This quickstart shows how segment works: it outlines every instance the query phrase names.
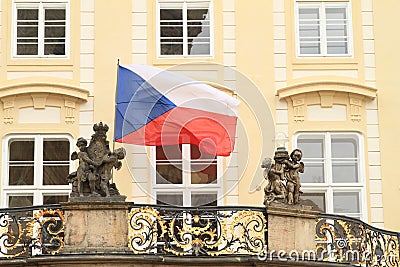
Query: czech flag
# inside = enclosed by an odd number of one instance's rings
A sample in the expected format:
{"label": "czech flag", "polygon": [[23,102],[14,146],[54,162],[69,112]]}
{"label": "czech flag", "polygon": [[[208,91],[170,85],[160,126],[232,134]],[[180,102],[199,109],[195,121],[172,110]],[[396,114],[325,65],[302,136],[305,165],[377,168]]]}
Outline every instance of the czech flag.
{"label": "czech flag", "polygon": [[200,151],[217,156],[228,156],[234,149],[237,122],[238,100],[210,86],[182,75],[152,67],[144,65],[118,65],[118,79],[116,103],[116,117],[114,138],[116,142],[150,146],[161,146],[182,144],[186,143],[193,144],[199,147]]}

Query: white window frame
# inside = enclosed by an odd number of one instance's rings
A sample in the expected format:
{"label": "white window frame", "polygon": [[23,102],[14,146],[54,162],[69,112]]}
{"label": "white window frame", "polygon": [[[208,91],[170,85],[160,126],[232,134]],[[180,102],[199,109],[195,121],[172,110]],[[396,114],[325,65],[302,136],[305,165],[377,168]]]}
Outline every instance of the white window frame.
{"label": "white window frame", "polygon": [[[191,193],[206,193],[217,194],[217,206],[222,205],[223,187],[222,179],[223,175],[222,169],[223,167],[223,157],[217,155],[217,178],[216,183],[204,184],[191,184],[191,171],[184,171],[182,174],[182,184],[156,184],[156,147],[152,146],[150,149],[150,156],[151,166],[150,170],[151,184],[151,204],[157,204],[157,198],[156,200],[157,193],[168,194],[174,195],[176,193],[182,193],[183,197],[183,206],[191,206]],[[190,170],[190,144],[182,144],[182,168],[185,170]]]}
{"label": "white window frame", "polygon": [[[70,55],[70,14],[70,0],[13,0],[12,9],[12,16],[13,20],[12,31],[12,43],[11,47],[12,53],[13,58],[17,59],[22,58],[40,58],[53,59],[51,58],[60,59],[69,59]],[[60,7],[62,4],[63,8],[65,6],[66,13],[65,38],[65,55],[44,55],[44,7]],[[38,55],[17,55],[17,9],[25,7],[37,7],[39,11],[38,39]]]}
{"label": "white window frame", "polygon": [[[214,58],[214,0],[157,0],[156,7],[156,49],[158,58]],[[210,32],[210,55],[189,55],[187,49],[188,42],[187,33],[187,14],[186,12],[188,3],[195,3],[198,2],[209,2],[209,8],[210,26],[209,24]],[[161,46],[160,33],[161,35],[160,26],[160,14],[161,4],[166,4],[164,3],[182,4],[183,18],[182,16],[183,24],[183,51],[182,55],[161,55]]]}
{"label": "white window frame", "polygon": [[[0,191],[1,193],[1,207],[8,207],[8,196],[12,195],[16,196],[21,195],[33,195],[33,205],[42,205],[43,201],[43,196],[56,195],[69,195],[71,191],[71,185],[43,185],[43,170],[42,166],[43,160],[43,148],[42,144],[44,139],[67,139],[70,144],[70,155],[74,149],[74,140],[70,135],[64,134],[10,134],[3,138],[2,147],[2,160],[3,164],[2,169],[2,187]],[[33,185],[9,185],[8,160],[9,162],[9,142],[15,139],[34,140],[34,181]],[[75,165],[70,159],[69,164],[69,172],[72,173],[75,169]]]}
{"label": "white window frame", "polygon": [[[360,219],[365,221],[368,220],[367,213],[366,181],[366,179],[364,145],[364,138],[360,133],[351,131],[347,132],[298,132],[293,137],[293,147],[297,149],[297,141],[300,136],[304,137],[309,136],[324,136],[324,150],[323,161],[325,182],[321,183],[308,183],[301,181],[301,190],[305,193],[321,193],[325,194],[326,213],[334,213],[333,196],[334,193],[345,192],[358,192],[360,205],[360,213],[358,214],[353,213],[349,214],[341,214],[349,216],[359,215]],[[332,136],[342,136],[351,136],[357,138],[358,168],[358,175],[359,181],[354,183],[334,183],[332,180],[332,160],[330,156],[331,154],[331,144]],[[305,168],[307,168],[307,164],[305,162]],[[307,155],[303,155],[304,159]]]}
{"label": "white window frame", "polygon": [[[297,0],[295,3],[295,31],[296,49],[296,53],[297,57],[347,57],[352,58],[354,55],[353,34],[352,17],[352,6],[350,1],[343,1],[339,2],[333,1],[318,1]],[[346,8],[347,21],[348,41],[348,54],[327,54],[327,44],[326,23],[326,19],[325,8],[328,7],[342,7]],[[319,9],[320,19],[320,36],[321,54],[301,54],[300,51],[299,20],[299,7],[302,5],[307,5],[307,7],[313,7]]]}

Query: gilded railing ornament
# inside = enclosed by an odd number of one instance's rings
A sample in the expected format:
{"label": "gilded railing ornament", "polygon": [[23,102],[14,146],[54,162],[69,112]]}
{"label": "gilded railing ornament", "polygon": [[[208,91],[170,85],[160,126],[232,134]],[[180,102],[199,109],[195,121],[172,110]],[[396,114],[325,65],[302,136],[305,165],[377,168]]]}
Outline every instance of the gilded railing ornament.
{"label": "gilded railing ornament", "polygon": [[82,137],[78,138],[76,145],[80,151],[71,153],[71,160],[79,160],[78,170],[68,175],[67,181],[72,184],[72,189],[70,201],[72,201],[76,198],[95,197],[102,197],[115,198],[118,200],[120,195],[114,183],[112,183],[113,168],[119,170],[122,166],[121,160],[125,158],[126,152],[123,147],[118,148],[113,151],[110,150],[106,134],[109,128],[107,125],[101,122],[93,126],[94,133],[91,138],[89,145],[86,139]]}
{"label": "gilded railing ornament", "polygon": [[348,218],[343,216],[329,215],[321,215],[316,224],[316,241],[317,243],[316,252],[318,260],[352,264],[364,266],[400,266],[400,255],[399,242],[400,234],[393,232],[378,229],[371,226],[356,219]]}
{"label": "gilded railing ornament", "polygon": [[181,256],[194,255],[201,255],[214,256],[235,254],[240,255],[259,255],[265,252],[267,244],[266,239],[267,224],[265,213],[261,210],[254,210],[224,209],[218,210],[218,208],[201,209],[185,208],[180,209],[168,208],[157,209],[152,207],[144,208],[133,208],[129,214],[129,246],[132,251],[137,254],[147,253],[162,254],[169,254]]}
{"label": "gilded railing ornament", "polygon": [[23,216],[21,211],[17,214],[6,212],[0,213],[0,257],[14,258],[20,256],[29,256],[41,254],[57,254],[64,246],[64,217],[62,211],[58,209],[53,210],[49,209],[33,210],[31,207],[30,211],[26,210]]}

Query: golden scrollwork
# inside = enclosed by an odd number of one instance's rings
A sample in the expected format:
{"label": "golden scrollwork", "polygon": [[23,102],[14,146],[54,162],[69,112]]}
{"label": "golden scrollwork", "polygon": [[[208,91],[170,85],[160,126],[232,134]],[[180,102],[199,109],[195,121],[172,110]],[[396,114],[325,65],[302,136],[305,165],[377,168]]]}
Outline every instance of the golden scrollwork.
{"label": "golden scrollwork", "polygon": [[399,251],[399,233],[391,232],[377,229],[359,220],[337,216],[328,216],[328,218],[318,218],[316,225],[316,253],[319,260],[356,264],[364,266],[400,266]]}
{"label": "golden scrollwork", "polygon": [[47,209],[41,210],[32,210],[32,215],[20,216],[4,213],[0,215],[0,255],[9,258],[14,258],[21,255],[32,254],[54,254],[59,253],[64,246],[64,217],[62,211],[58,209],[55,210]]}
{"label": "golden scrollwork", "polygon": [[164,209],[159,211],[155,208],[149,207],[133,208],[129,214],[129,247],[135,253],[156,253],[171,254],[180,256],[189,255],[203,255],[214,256],[230,254],[234,254],[255,255],[266,251],[266,239],[265,234],[267,230],[267,225],[265,215],[262,211],[244,210],[192,209],[181,210],[175,209]]}

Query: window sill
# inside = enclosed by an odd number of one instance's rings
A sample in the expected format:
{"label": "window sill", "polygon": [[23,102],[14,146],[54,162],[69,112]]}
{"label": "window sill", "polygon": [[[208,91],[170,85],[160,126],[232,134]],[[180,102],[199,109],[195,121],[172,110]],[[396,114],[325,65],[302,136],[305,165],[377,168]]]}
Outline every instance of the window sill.
{"label": "window sill", "polygon": [[7,65],[10,66],[72,66],[73,64],[73,60],[69,57],[35,57],[37,58],[31,57],[14,57],[10,59],[8,59]]}
{"label": "window sill", "polygon": [[343,69],[353,69],[358,68],[359,61],[352,57],[298,57],[292,61],[292,66],[293,64],[293,69],[297,70],[306,69],[331,69],[329,68],[336,69],[338,68]]}
{"label": "window sill", "polygon": [[199,62],[214,62],[216,57],[212,56],[181,56],[177,57],[163,56],[159,56],[155,58],[154,57],[152,62],[154,66],[155,65],[175,65],[188,63]]}

